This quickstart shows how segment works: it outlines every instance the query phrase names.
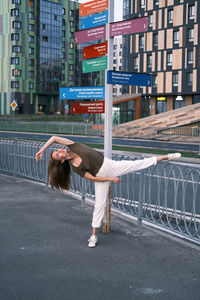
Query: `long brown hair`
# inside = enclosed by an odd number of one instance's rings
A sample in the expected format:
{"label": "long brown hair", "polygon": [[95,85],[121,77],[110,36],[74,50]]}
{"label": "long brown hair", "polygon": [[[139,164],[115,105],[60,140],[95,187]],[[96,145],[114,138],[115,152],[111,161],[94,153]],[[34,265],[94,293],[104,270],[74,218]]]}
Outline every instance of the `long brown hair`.
{"label": "long brown hair", "polygon": [[53,159],[51,154],[50,157],[48,164],[48,176],[51,187],[54,187],[58,189],[64,189],[68,190],[70,189],[71,179],[71,171],[70,164],[68,160],[66,160],[62,163],[58,160]]}

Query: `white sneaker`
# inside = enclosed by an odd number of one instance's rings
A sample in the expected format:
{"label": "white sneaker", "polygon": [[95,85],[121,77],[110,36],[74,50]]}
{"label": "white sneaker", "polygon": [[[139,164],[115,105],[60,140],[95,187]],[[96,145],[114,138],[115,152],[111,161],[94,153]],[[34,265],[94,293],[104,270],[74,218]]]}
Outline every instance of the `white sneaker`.
{"label": "white sneaker", "polygon": [[170,153],[172,154],[168,154],[168,160],[174,160],[182,158],[181,157],[181,153]]}
{"label": "white sneaker", "polygon": [[98,241],[97,236],[95,235],[91,235],[90,239],[88,241],[88,247],[91,248],[97,247],[96,246],[96,245]]}

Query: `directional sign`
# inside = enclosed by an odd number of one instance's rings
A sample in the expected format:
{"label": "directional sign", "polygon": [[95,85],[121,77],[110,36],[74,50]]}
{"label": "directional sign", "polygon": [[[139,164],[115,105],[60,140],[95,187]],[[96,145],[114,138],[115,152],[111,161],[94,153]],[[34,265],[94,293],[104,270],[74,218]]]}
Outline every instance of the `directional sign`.
{"label": "directional sign", "polygon": [[102,101],[98,101],[96,102],[72,102],[71,105],[71,113],[76,114],[99,113],[103,113],[105,112],[104,103],[106,102]]}
{"label": "directional sign", "polygon": [[14,110],[16,109],[18,105],[16,101],[14,100],[13,100],[10,105],[12,109],[12,111],[16,111]]}
{"label": "directional sign", "polygon": [[106,38],[106,26],[104,25],[105,26],[101,26],[89,29],[79,31],[75,32],[75,42],[78,43],[88,42],[90,41],[104,39]]}
{"label": "directional sign", "polygon": [[96,57],[103,56],[107,54],[107,40],[106,42],[90,46],[86,47],[83,48],[83,59],[87,59]]}
{"label": "directional sign", "polygon": [[79,16],[84,16],[90,14],[92,14],[106,10],[108,7],[108,0],[94,0],[96,1],[92,1],[82,4],[80,4],[79,9]]}
{"label": "directional sign", "polygon": [[82,71],[83,73],[94,72],[103,70],[107,69],[107,56],[104,56],[96,59],[86,60],[82,62]]}
{"label": "directional sign", "polygon": [[105,97],[105,88],[103,87],[68,87],[66,88],[60,88],[60,98],[61,100],[66,99],[104,99]]}
{"label": "directional sign", "polygon": [[107,71],[107,83],[110,84],[130,85],[139,86],[151,86],[151,76],[150,74],[136,73],[123,72],[115,71],[109,71],[111,70]]}
{"label": "directional sign", "polygon": [[81,21],[81,28],[82,30],[95,27],[99,26],[104,25],[108,22],[108,11],[98,14],[96,14],[92,16],[85,18],[84,17]]}
{"label": "directional sign", "polygon": [[114,37],[114,36],[130,34],[135,33],[148,31],[148,17],[142,17],[144,18],[140,18],[123,21],[110,24],[110,37]]}

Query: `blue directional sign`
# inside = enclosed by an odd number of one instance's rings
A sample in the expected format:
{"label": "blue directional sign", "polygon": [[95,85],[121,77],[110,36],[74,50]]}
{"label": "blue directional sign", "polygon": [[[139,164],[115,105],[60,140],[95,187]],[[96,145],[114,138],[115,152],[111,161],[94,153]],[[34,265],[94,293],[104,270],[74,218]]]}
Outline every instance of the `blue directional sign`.
{"label": "blue directional sign", "polygon": [[132,73],[126,72],[114,71],[108,70],[107,73],[107,83],[110,84],[130,85],[139,86],[151,86],[151,76],[150,74],[138,73]]}
{"label": "blue directional sign", "polygon": [[89,17],[83,18],[81,21],[81,30],[82,30],[99,26],[105,25],[108,21],[108,11],[105,11],[105,12],[98,14],[93,15]]}
{"label": "blue directional sign", "polygon": [[60,88],[60,98],[61,100],[68,99],[104,99],[105,97],[105,87],[69,87],[65,88]]}

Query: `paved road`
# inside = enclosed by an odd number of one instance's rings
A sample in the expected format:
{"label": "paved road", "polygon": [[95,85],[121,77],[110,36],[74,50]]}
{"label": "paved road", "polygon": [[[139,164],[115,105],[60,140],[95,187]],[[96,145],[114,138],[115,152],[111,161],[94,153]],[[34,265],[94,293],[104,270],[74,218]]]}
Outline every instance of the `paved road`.
{"label": "paved road", "polygon": [[99,246],[93,250],[87,247],[87,239],[90,233],[90,225],[92,213],[92,209],[89,205],[84,209],[80,209],[80,202],[70,196],[50,190],[46,190],[43,186],[8,177],[0,176],[0,242],[0,300],[120,300],[124,299],[145,300],[199,300],[200,290],[200,271],[199,267],[200,255],[200,249],[187,243],[146,228],[141,236],[136,234],[136,228],[134,224],[121,219],[117,216],[112,216],[112,233],[105,235],[99,232]]}
{"label": "paved road", "polygon": [[[185,151],[198,152],[200,149],[200,145],[196,144],[180,143],[164,142],[160,141],[129,139],[117,138],[113,138],[113,145],[127,146],[132,147],[145,147],[159,149],[165,149],[178,151]],[[52,135],[46,134],[25,133],[11,132],[5,132],[1,131],[0,133],[0,137],[11,137],[30,138],[30,137],[34,139],[47,139]],[[77,136],[76,136],[73,136],[73,140],[78,141],[82,143],[87,143],[104,144],[104,138],[102,137]],[[70,139],[72,136],[68,135],[64,136]]]}

